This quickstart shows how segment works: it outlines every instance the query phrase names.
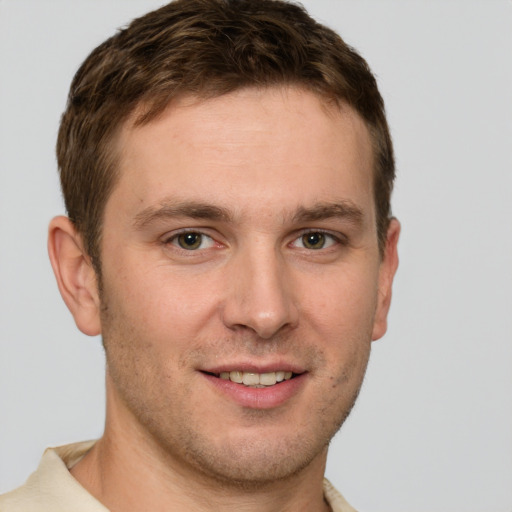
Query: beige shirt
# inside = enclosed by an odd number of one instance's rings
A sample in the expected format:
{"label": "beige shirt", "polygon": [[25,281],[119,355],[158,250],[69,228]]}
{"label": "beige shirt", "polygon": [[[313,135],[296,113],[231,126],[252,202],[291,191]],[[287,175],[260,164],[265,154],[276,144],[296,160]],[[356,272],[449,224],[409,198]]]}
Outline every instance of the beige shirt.
{"label": "beige shirt", "polygon": [[[90,494],[73,478],[68,469],[78,462],[93,445],[95,441],[90,441],[53,448],[48,448],[45,452],[38,468],[28,479],[24,485],[0,497],[0,512],[110,512]],[[325,478],[324,483],[324,495],[334,512],[356,512]]]}

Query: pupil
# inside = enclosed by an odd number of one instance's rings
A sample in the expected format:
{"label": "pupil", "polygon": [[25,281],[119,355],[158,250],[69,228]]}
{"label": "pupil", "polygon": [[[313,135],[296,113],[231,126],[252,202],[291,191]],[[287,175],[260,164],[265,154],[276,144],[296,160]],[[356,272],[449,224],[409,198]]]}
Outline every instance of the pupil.
{"label": "pupil", "polygon": [[309,248],[319,249],[319,248],[323,247],[325,238],[323,234],[321,233],[310,233],[306,235],[304,235],[303,240],[305,246]]}
{"label": "pupil", "polygon": [[200,246],[201,240],[201,235],[196,233],[186,233],[179,236],[179,243],[182,248],[187,249],[194,249]]}

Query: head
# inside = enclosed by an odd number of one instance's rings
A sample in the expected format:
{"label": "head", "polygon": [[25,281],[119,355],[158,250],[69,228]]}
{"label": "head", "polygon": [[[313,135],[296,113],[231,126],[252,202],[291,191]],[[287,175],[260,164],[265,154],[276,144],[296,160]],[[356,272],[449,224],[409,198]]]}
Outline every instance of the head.
{"label": "head", "polygon": [[349,105],[362,117],[370,133],[373,151],[373,186],[379,247],[383,251],[390,214],[390,198],[395,173],[392,144],[384,110],[384,104],[375,80],[365,60],[331,30],[313,20],[300,5],[275,0],[177,0],[136,20],[95,49],[80,67],[71,85],[67,107],[63,115],[57,143],[57,155],[65,204],[69,216],[79,233],[98,273],[100,269],[102,222],[105,205],[119,177],[117,137],[124,123],[133,115],[137,125],[144,125],[159,116],[167,106],[181,97],[189,95],[204,99],[217,97],[247,87],[265,88],[292,84],[314,93],[328,103]]}
{"label": "head", "polygon": [[392,149],[381,98],[367,64],[332,31],[316,23],[297,5],[269,0],[179,0],[141,18],[97,48],[82,65],[73,82],[57,143],[64,194],[71,221],[56,219],[50,228],[50,253],[62,294],[83,333],[102,334],[107,358],[107,436],[144,440],[146,451],[187,477],[200,475],[227,485],[270,485],[311,468],[322,474],[327,444],[350,411],[362,382],[372,341],[384,335],[397,257],[398,222],[390,218],[389,199],[394,174]]}

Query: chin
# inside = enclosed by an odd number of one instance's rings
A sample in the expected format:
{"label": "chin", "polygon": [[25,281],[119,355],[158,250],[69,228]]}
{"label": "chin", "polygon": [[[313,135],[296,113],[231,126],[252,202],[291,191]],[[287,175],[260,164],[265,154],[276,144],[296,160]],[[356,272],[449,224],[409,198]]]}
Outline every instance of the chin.
{"label": "chin", "polygon": [[252,446],[234,447],[227,451],[223,457],[205,458],[203,453],[200,459],[196,459],[197,466],[205,476],[221,483],[224,486],[242,488],[246,490],[255,489],[271,486],[277,483],[295,476],[311,465],[316,458],[323,458],[326,446],[314,451],[312,447],[306,450],[303,444],[299,446],[291,445],[287,447],[264,446],[257,446],[257,442],[252,442]]}
{"label": "chin", "polygon": [[305,432],[297,424],[291,433],[289,428],[287,434],[279,434],[271,429],[258,429],[249,433],[215,438],[215,442],[210,442],[196,434],[185,441],[183,454],[193,469],[200,472],[205,478],[225,487],[233,487],[248,490],[268,487],[298,475],[307,468],[318,465],[324,467],[329,441],[338,429],[338,423],[320,436],[318,431]]}

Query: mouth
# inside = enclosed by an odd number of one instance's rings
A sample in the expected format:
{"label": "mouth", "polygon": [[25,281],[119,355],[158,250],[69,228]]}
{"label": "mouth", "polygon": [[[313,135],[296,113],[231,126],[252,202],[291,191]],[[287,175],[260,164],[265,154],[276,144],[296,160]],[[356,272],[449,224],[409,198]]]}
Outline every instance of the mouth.
{"label": "mouth", "polygon": [[244,408],[265,410],[273,409],[283,406],[291,401],[293,397],[300,396],[301,391],[307,386],[309,373],[305,368],[287,363],[273,363],[257,365],[249,363],[235,363],[227,364],[214,368],[204,368],[199,370],[215,391],[232,402]]}
{"label": "mouth", "polygon": [[292,379],[300,375],[289,371],[280,371],[260,373],[236,370],[224,371],[217,373],[203,372],[214,377],[252,388],[266,388],[275,386]]}

